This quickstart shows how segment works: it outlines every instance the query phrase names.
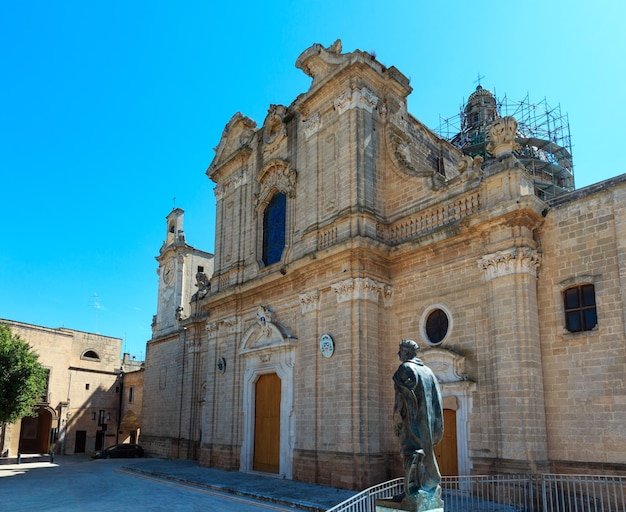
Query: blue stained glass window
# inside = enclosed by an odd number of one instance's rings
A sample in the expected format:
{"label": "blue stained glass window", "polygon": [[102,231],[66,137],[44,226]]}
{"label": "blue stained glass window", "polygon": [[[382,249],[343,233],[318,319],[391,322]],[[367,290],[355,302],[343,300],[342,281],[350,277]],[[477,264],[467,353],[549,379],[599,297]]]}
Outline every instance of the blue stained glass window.
{"label": "blue stained glass window", "polygon": [[280,261],[285,244],[286,222],[286,195],[282,193],[276,193],[272,199],[264,212],[263,231],[263,261],[266,266],[271,265]]}

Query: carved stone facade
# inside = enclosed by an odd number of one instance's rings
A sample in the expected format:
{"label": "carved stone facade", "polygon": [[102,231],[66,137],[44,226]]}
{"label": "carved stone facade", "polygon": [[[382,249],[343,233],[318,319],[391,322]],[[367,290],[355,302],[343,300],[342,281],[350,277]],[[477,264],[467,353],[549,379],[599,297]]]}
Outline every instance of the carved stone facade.
{"label": "carved stone facade", "polygon": [[[200,459],[200,464],[232,470],[261,470],[304,481],[360,489],[401,474],[396,441],[391,432],[394,372],[400,339],[414,339],[441,382],[448,432],[453,433],[439,461],[445,472],[463,474],[505,471],[624,471],[626,467],[626,409],[622,388],[626,372],[624,303],[626,264],[626,177],[622,177],[545,202],[535,196],[533,180],[516,157],[514,118],[494,119],[489,148],[493,156],[470,158],[436,135],[407,112],[407,98],[412,89],[406,76],[363,52],[342,53],[340,41],[327,48],[316,44],[302,53],[295,64],[313,79],[310,88],[287,106],[271,105],[262,127],[238,112],[227,124],[206,175],[215,183],[217,205],[214,267],[206,293],[185,307],[182,321],[171,322],[177,302],[166,302],[147,356],[144,444],[151,455]],[[593,284],[599,321],[591,329],[574,332],[565,328],[564,291]],[[278,244],[279,261],[264,259],[267,244]],[[270,462],[256,460],[271,443]],[[266,428],[262,412],[277,411]],[[277,386],[271,394],[263,390],[271,380]],[[166,265],[170,253],[163,252],[158,261]],[[274,439],[261,447],[258,435]]]}

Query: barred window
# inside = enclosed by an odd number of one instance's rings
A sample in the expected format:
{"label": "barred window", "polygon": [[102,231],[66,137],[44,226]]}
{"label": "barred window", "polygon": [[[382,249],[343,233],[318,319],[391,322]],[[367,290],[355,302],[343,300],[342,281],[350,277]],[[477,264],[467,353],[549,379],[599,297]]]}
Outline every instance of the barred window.
{"label": "barred window", "polygon": [[571,332],[591,331],[597,324],[597,318],[595,292],[595,288],[593,284],[584,284],[566,289],[563,294],[565,317],[565,325],[567,330]]}

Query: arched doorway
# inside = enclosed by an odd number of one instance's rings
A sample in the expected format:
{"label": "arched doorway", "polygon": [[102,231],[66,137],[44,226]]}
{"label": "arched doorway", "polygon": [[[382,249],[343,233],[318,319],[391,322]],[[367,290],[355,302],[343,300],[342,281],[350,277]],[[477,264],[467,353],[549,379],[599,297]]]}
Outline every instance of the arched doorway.
{"label": "arched doorway", "polygon": [[280,417],[281,379],[274,373],[261,375],[256,383],[255,404],[255,419],[253,470],[275,473],[279,473],[280,465]]}
{"label": "arched doorway", "polygon": [[[240,458],[240,470],[245,471],[257,470],[276,473],[284,478],[291,479],[292,475],[294,440],[294,417],[293,413],[294,393],[295,339],[283,326],[271,321],[271,311],[261,307],[257,312],[257,323],[249,328],[244,335],[239,349],[245,368],[243,379],[243,435]],[[273,452],[271,457],[267,454],[268,467],[260,458],[259,447],[267,442],[262,436],[271,435],[275,436],[271,442]],[[272,408],[273,412],[269,417],[265,417],[266,412],[261,411]],[[272,426],[257,428],[257,422]],[[278,467],[274,460],[278,455]]]}
{"label": "arched doorway", "polygon": [[39,407],[37,410],[37,416],[33,417],[23,417],[21,421],[19,448],[19,453],[49,453],[51,443],[52,413],[44,407]]}

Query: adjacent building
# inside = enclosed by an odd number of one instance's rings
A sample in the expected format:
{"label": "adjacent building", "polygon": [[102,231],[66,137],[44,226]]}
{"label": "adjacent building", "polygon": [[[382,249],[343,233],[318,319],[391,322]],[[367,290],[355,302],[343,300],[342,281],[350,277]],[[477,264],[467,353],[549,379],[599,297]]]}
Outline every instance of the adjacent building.
{"label": "adjacent building", "polygon": [[391,377],[398,364],[398,344],[403,338],[414,339],[442,385],[446,435],[437,452],[443,474],[545,471],[623,473],[626,468],[626,318],[623,305],[626,292],[626,175],[575,191],[569,147],[525,132],[515,118],[502,114],[481,87],[469,100],[462,132],[448,138],[435,134],[407,111],[410,82],[397,68],[385,66],[361,50],[343,54],[340,41],[327,48],[316,44],[302,52],[295,65],[312,78],[311,86],[288,106],[271,105],[262,126],[238,112],[227,124],[206,175],[214,182],[217,204],[215,256],[186,245],[182,210],[174,209],[166,219],[166,240],[159,254],[159,294],[153,336],[147,347],[142,442],[150,455],[198,459],[203,465],[232,470],[269,472],[285,478],[358,489],[402,474],[392,424],[394,393]]}
{"label": "adjacent building", "polygon": [[[4,427],[1,438],[0,452],[5,457],[15,457],[19,454],[56,452],[69,455],[93,452],[117,443],[137,438],[140,426],[142,392],[140,383],[124,386],[124,380],[135,382],[135,375],[143,375],[142,363],[130,359],[127,353],[121,361],[122,339],[63,328],[51,328],[9,320],[0,320],[9,326],[12,332],[30,345],[33,351],[39,355],[39,361],[48,371],[47,391],[35,408],[36,416],[23,418],[17,423]],[[124,398],[131,389],[139,389],[134,398],[134,411]]]}

